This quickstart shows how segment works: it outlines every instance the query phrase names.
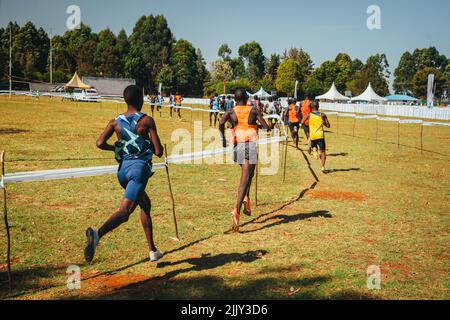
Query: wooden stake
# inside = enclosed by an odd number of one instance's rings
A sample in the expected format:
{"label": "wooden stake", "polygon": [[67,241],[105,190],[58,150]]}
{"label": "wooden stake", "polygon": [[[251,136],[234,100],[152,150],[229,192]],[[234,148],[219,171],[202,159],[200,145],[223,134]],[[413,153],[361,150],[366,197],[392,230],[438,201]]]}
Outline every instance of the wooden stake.
{"label": "wooden stake", "polygon": [[339,115],[337,112],[336,117],[337,117],[336,122],[336,127],[337,135],[339,135]]}
{"label": "wooden stake", "polygon": [[420,141],[421,147],[421,153],[423,153],[423,127],[424,127],[422,123],[421,128],[421,135],[420,139],[421,143]]}
{"label": "wooden stake", "polygon": [[[7,270],[8,278],[9,290],[12,291],[12,287],[11,266],[10,253],[11,249],[10,238],[10,232],[7,214],[7,200],[6,187],[7,186],[3,185],[3,191],[4,213],[4,221],[6,230],[7,240]],[[0,154],[1,170],[2,168],[1,175],[1,180],[4,185],[5,168],[4,164],[5,160],[5,153],[3,150]]]}
{"label": "wooden stake", "polygon": [[287,157],[288,143],[288,139],[286,139],[285,142],[285,148],[284,159],[283,178],[283,182],[285,182],[286,178],[286,169]]}
{"label": "wooden stake", "polygon": [[375,139],[377,143],[378,139],[378,120],[379,119],[375,118],[376,124],[376,139]]}
{"label": "wooden stake", "polygon": [[255,168],[256,173],[255,180],[255,206],[258,206],[258,176],[259,158],[257,153],[257,162]]}
{"label": "wooden stake", "polygon": [[354,117],[353,126],[353,137],[355,137],[355,129],[356,121],[356,117]]}
{"label": "wooden stake", "polygon": [[398,122],[397,139],[397,145],[399,149],[400,143],[400,122]]}
{"label": "wooden stake", "polygon": [[169,191],[172,203],[172,208],[173,218],[175,229],[175,240],[179,240],[179,236],[177,224],[175,208],[175,203],[172,189],[170,176],[169,173],[169,169],[167,161],[167,147],[165,143],[164,145],[165,163],[165,167],[168,180]]}

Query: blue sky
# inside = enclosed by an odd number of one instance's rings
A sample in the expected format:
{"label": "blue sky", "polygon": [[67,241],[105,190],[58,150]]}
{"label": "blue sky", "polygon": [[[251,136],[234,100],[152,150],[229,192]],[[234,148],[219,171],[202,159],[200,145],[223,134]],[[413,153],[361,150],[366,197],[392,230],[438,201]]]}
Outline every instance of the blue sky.
{"label": "blue sky", "polygon": [[[235,55],[239,46],[246,42],[255,40],[261,44],[266,56],[294,46],[304,48],[311,56],[316,66],[326,60],[332,59],[340,52],[346,52],[353,58],[359,58],[364,62],[367,57],[376,53],[386,52],[391,68],[395,68],[402,53],[406,50],[431,46],[435,46],[442,53],[450,57],[450,0],[431,0],[425,1],[409,0],[309,0],[279,0],[273,1],[257,0],[129,0],[125,1],[89,0],[0,0],[0,26],[5,26],[9,20],[15,20],[21,25],[30,20],[48,31],[52,29],[53,33],[61,34],[66,31],[67,5],[74,4],[81,6],[82,20],[96,32],[109,26],[116,34],[122,27],[130,34],[137,19],[142,15],[157,14],[164,14],[174,35],[188,40],[201,49],[208,62],[216,58],[218,47],[223,43],[228,43]],[[382,30],[369,30],[366,25],[368,5],[377,4],[381,10]]]}

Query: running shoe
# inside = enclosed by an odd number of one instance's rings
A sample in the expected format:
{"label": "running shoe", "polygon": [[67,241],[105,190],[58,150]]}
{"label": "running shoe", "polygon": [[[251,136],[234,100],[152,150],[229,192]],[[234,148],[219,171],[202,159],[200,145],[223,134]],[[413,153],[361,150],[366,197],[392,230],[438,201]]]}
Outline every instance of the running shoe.
{"label": "running shoe", "polygon": [[159,260],[160,259],[164,256],[164,252],[161,252],[157,250],[155,251],[150,251],[149,258],[150,256],[150,261],[154,262]]}
{"label": "running shoe", "polygon": [[99,239],[98,232],[92,228],[88,228],[86,231],[87,243],[84,252],[86,262],[90,263],[93,259],[95,254],[96,247],[98,246]]}
{"label": "running shoe", "polygon": [[232,222],[232,230],[236,232],[239,232],[239,214],[237,209],[235,209],[231,212]]}

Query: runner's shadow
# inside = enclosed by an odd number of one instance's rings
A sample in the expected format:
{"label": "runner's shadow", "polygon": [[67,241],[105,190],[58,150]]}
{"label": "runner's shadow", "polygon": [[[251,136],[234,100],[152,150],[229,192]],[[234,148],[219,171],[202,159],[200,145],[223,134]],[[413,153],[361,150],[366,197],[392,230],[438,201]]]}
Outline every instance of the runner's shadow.
{"label": "runner's shadow", "polygon": [[[145,258],[141,260],[124,266],[116,269],[97,274],[93,276],[85,278],[82,279],[85,280],[96,278],[100,276],[109,275],[117,273],[133,267],[147,262],[151,259]],[[211,234],[210,236],[199,239],[179,247],[165,252],[165,256],[172,253],[184,250],[185,249],[199,243],[207,240],[211,238]]]}
{"label": "runner's shadow", "polygon": [[282,214],[269,217],[261,221],[255,223],[262,224],[274,220],[274,222],[268,224],[256,229],[248,230],[239,232],[243,234],[255,232],[259,231],[279,225],[294,222],[312,218],[322,217],[327,218],[333,218],[329,211],[324,210],[320,210],[310,213],[302,213],[291,215]]}
{"label": "runner's shadow", "polygon": [[338,172],[346,172],[355,171],[359,171],[362,169],[358,168],[347,168],[345,169],[329,169],[324,172],[326,174],[328,174]]}
{"label": "runner's shadow", "polygon": [[340,152],[342,153],[333,153],[327,154],[327,156],[334,157],[342,156],[346,156],[349,154],[345,152]]}
{"label": "runner's shadow", "polygon": [[234,253],[220,254],[211,256],[210,254],[204,254],[197,258],[190,258],[172,262],[161,262],[157,264],[157,268],[162,268],[170,266],[175,266],[187,263],[191,265],[191,267],[170,271],[162,276],[149,279],[133,283],[120,289],[131,289],[150,283],[160,280],[167,280],[188,272],[196,272],[213,269],[220,267],[233,262],[250,263],[260,259],[269,252],[265,250],[253,250],[242,253]]}

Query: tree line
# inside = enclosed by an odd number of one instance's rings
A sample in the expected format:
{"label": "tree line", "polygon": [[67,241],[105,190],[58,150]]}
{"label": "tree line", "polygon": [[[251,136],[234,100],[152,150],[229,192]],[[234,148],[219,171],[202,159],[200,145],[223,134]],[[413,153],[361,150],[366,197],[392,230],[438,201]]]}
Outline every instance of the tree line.
{"label": "tree line", "polygon": [[[217,58],[207,67],[201,51],[185,39],[176,39],[170,29],[166,19],[161,15],[141,16],[129,37],[123,29],[116,35],[108,28],[97,33],[93,32],[89,26],[82,24],[76,29],[52,37],[53,82],[60,83],[68,81],[75,71],[84,76],[122,77],[134,79],[149,92],[157,92],[158,84],[162,83],[164,93],[178,92],[186,96],[206,96],[223,93],[224,81],[228,92],[239,86],[253,92],[263,86],[266,91],[276,91],[281,95],[294,95],[295,80],[299,81],[298,92],[300,96],[308,95],[313,97],[324,93],[334,82],[339,92],[351,91],[354,96],[363,93],[369,82],[380,95],[389,95],[389,80],[391,76],[387,56],[382,53],[371,56],[364,62],[351,58],[347,53],[339,53],[334,60],[326,61],[316,68],[309,54],[301,48],[293,48],[266,56],[260,44],[254,41],[243,44],[234,55],[228,44],[224,43],[218,49]],[[15,80],[49,82],[50,40],[48,33],[41,28],[37,29],[31,21],[21,27],[13,21],[4,28],[0,28],[0,81],[7,81],[9,76],[9,35],[12,30],[12,73]],[[404,52],[394,73],[393,89],[397,93],[410,94],[422,99],[426,97],[428,73],[435,73],[436,97],[441,98],[448,96],[450,81],[450,59],[433,47]]]}

